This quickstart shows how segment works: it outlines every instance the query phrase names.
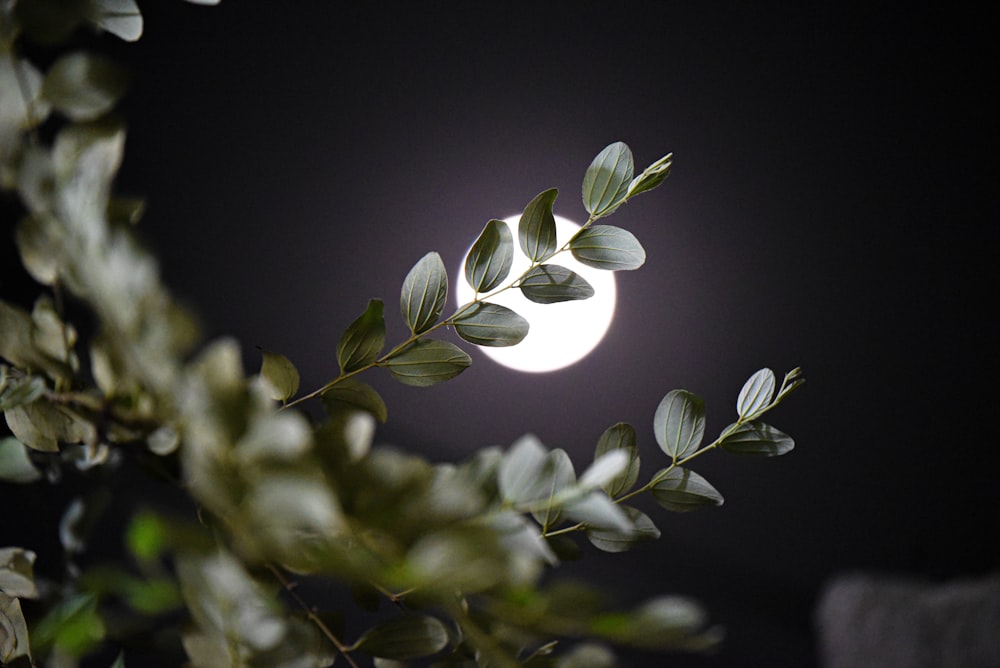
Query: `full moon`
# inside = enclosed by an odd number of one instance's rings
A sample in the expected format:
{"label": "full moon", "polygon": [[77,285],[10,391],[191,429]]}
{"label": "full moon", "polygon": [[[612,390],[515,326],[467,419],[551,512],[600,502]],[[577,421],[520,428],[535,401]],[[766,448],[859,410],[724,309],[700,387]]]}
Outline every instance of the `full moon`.
{"label": "full moon", "polygon": [[[590,283],[594,290],[594,295],[588,299],[548,304],[537,304],[524,297],[520,290],[512,289],[483,300],[510,308],[526,319],[530,327],[528,334],[519,344],[508,347],[476,347],[498,363],[516,370],[528,372],[549,372],[571,365],[589,354],[601,341],[612,321],[616,298],[616,288],[613,272],[589,267],[578,262],[568,250],[552,258],[551,263],[563,266],[577,273]],[[520,215],[503,219],[511,230],[515,248],[513,264],[506,285],[522,274],[531,265],[517,243],[517,227]],[[465,279],[463,259],[455,284],[457,305],[462,305],[474,299],[475,293]],[[580,225],[556,215],[557,243],[559,248],[580,229]]]}

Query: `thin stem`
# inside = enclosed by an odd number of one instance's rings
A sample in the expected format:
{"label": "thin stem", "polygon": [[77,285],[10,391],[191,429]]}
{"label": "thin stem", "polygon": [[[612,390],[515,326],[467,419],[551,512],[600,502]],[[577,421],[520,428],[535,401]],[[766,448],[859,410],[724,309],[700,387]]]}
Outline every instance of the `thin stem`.
{"label": "thin stem", "polygon": [[277,566],[269,563],[267,567],[283,587],[287,593],[306,614],[308,618],[335,647],[344,657],[348,664],[354,668],[359,668],[349,653],[349,649],[342,643],[323,621],[295,590],[294,586]]}

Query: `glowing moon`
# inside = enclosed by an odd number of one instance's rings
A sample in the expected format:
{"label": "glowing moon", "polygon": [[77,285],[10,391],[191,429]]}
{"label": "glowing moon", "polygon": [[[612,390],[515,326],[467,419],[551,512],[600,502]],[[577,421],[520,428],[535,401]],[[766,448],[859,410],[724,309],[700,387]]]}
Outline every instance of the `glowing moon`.
{"label": "glowing moon", "polygon": [[[525,339],[513,347],[476,347],[500,365],[525,372],[547,372],[566,367],[582,359],[596,347],[605,334],[612,321],[616,298],[616,290],[613,272],[589,267],[578,262],[568,250],[552,259],[551,263],[567,267],[587,280],[594,289],[594,295],[588,299],[548,304],[537,304],[526,299],[518,289],[512,289],[484,300],[508,307],[529,321],[530,329]],[[517,241],[518,216],[507,217],[504,221],[511,229],[515,248],[513,265],[506,284],[520,276],[531,264],[521,251]],[[472,300],[476,295],[465,279],[463,258],[455,286],[457,304],[462,305]],[[571,221],[556,215],[557,242],[560,247],[581,227]]]}

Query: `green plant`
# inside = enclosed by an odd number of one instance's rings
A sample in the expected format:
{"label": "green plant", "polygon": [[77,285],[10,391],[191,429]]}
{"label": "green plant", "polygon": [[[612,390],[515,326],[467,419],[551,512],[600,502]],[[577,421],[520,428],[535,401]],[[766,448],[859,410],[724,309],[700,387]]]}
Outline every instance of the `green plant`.
{"label": "green plant", "polygon": [[[44,289],[31,310],[0,300],[0,405],[12,435],[0,441],[0,479],[9,484],[42,484],[43,472],[70,466],[110,474],[121,468],[121,454],[149,453],[157,470],[195,503],[197,515],[165,515],[140,509],[126,529],[127,562],[79,568],[75,562],[84,527],[99,511],[95,504],[71,503],[58,527],[68,564],[59,581],[36,586],[31,546],[0,548],[0,660],[6,665],[71,665],[101,647],[164,625],[194,666],[317,666],[369,656],[386,668],[429,656],[436,666],[612,666],[611,644],[657,649],[701,649],[718,642],[718,634],[695,603],[682,597],[657,597],[633,610],[609,609],[591,586],[544,579],[582,535],[602,551],[619,552],[660,536],[652,519],[626,502],[646,492],[668,511],[684,512],[722,504],[722,495],[688,465],[711,449],[767,457],[791,451],[793,440],[760,420],[804,381],[795,368],[780,383],[768,368],[754,373],[739,392],[736,420],[706,445],[704,402],[689,392],[674,389],[663,398],[652,420],[662,466],[640,484],[639,438],[631,425],[616,423],[597,439],[593,461],[578,476],[567,453],[526,435],[506,449],[486,448],[460,464],[432,464],[410,453],[371,446],[376,423],[388,419],[384,401],[360,375],[381,367],[402,383],[425,388],[462,374],[472,361],[459,345],[439,337],[449,330],[471,345],[516,345],[530,329],[523,317],[488,300],[499,292],[518,289],[531,301],[546,303],[587,298],[593,292],[584,279],[557,263],[564,252],[591,266],[612,270],[635,270],[645,262],[644,248],[628,230],[598,222],[666,179],[673,163],[669,154],[635,176],[631,150],[619,141],[601,151],[584,173],[582,198],[590,219],[572,239],[558,247],[552,210],[557,191],[545,190],[526,205],[514,240],[507,227],[492,219],[479,234],[465,266],[465,278],[477,293],[473,301],[445,316],[448,279],[441,257],[429,252],[412,267],[401,288],[400,311],[410,335],[387,350],[383,302],[374,299],[344,333],[335,349],[341,372],[320,388],[299,395],[299,373],[287,356],[263,351],[260,373],[247,375],[232,339],[200,345],[195,325],[159,280],[156,262],[136,241],[131,228],[142,216],[142,203],[114,196],[111,184],[122,158],[125,133],[113,110],[125,87],[119,66],[89,51],[64,52],[42,73],[21,52],[28,38],[59,45],[84,24],[132,41],[142,34],[142,18],[133,0],[17,1],[0,2],[0,180],[24,207],[14,238],[25,268]],[[348,639],[342,614],[316,611],[294,583],[304,578],[348,583],[361,610],[385,599],[398,612]],[[91,311],[96,331],[80,338],[63,308],[68,300]],[[322,402],[325,417],[315,422],[296,407],[313,398]],[[514,252],[526,254],[532,265],[519,276],[509,276]]]}

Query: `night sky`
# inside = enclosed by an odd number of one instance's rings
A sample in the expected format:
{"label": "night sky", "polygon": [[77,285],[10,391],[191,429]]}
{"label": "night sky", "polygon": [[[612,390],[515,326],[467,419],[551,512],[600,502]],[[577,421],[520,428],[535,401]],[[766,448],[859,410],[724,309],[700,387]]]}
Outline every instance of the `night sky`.
{"label": "night sky", "polygon": [[504,369],[472,349],[473,367],[454,381],[429,389],[404,388],[382,372],[365,377],[386,397],[390,418],[377,439],[439,460],[457,460],[530,432],[567,451],[582,470],[604,428],[623,420],[637,427],[645,477],[667,463],[652,437],[652,415],[666,391],[682,387],[705,398],[712,435],[735,419],[735,398],[744,380],[758,368],[803,368],[808,382],[767,420],[796,439],[795,452],[771,461],[710,454],[693,466],[727,497],[724,507],[680,516],[641,502],[664,535],[624,556],[591,552],[566,571],[600,577],[628,603],[667,591],[694,595],[729,632],[724,650],[712,658],[670,657],[674,666],[807,666],[816,664],[812,612],[825,581],[839,573],[859,570],[940,579],[986,574],[1000,565],[1000,503],[989,383],[996,358],[995,329],[985,322],[994,301],[997,204],[979,159],[996,140],[995,107],[985,103],[995,70],[975,18],[919,8],[846,10],[833,3],[632,2],[486,3],[249,3],[228,0],[211,9],[179,2],[145,2],[146,33],[138,44],[114,48],[133,68],[133,86],[123,108],[130,131],[118,189],[149,200],[141,234],[161,257],[164,279],[202,318],[207,336],[232,335],[242,341],[249,370],[260,364],[254,346],[285,353],[299,368],[308,391],[337,375],[336,343],[372,297],[385,299],[390,342],[405,337],[397,306],[403,276],[426,251],[438,250],[454,278],[464,253],[488,219],[510,216],[544,188],[560,188],[555,213],[584,222],[579,183],[591,158],[612,140],[630,144],[639,169],[672,150],[675,168],[665,184],[622,208],[606,222],[632,230],[647,250],[647,265],[619,276],[616,318],[600,347],[581,363],[553,374],[524,374]]}

